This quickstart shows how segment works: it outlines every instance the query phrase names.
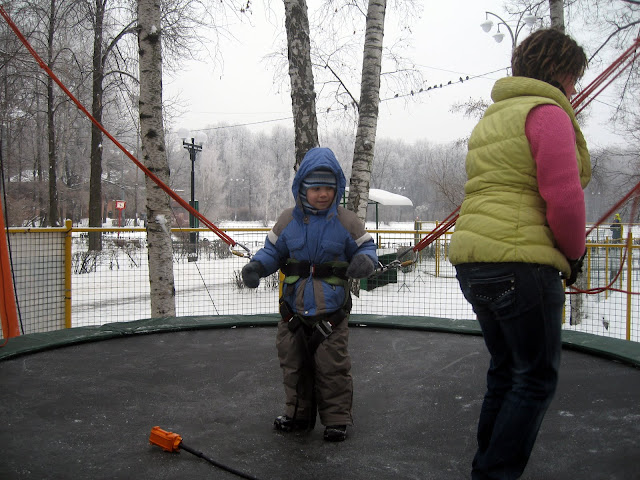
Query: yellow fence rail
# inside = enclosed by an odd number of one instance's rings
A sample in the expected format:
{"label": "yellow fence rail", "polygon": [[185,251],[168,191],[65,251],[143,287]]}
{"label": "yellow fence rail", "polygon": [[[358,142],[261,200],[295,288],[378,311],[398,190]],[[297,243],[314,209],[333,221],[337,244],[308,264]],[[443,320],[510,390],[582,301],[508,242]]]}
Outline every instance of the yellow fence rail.
{"label": "yellow fence rail", "polygon": [[[146,230],[142,228],[74,228],[68,220],[63,228],[8,228],[14,280],[22,334],[73,327],[136,320],[150,317]],[[247,260],[231,254],[227,245],[206,229],[172,229],[177,316],[256,315],[278,313],[278,275],[263,279],[258,289],[248,289],[241,283],[240,270]],[[601,241],[589,243],[583,273],[576,286],[587,293],[570,293],[567,297],[564,328],[610,337],[640,341],[638,314],[640,310],[640,248],[629,234],[627,246],[607,242],[604,229],[594,231],[593,237]],[[460,292],[453,267],[447,259],[450,234],[445,234],[420,252],[415,265],[361,281],[359,295],[353,299],[353,313],[401,316],[418,316],[468,320],[476,317]],[[425,222],[419,228],[368,230],[377,237],[380,261],[385,265],[394,259],[399,247],[415,245],[436,226]],[[228,235],[254,252],[262,247],[268,228],[223,228]],[[88,237],[90,232],[101,232],[103,249],[98,252],[88,250]],[[193,231],[197,242],[194,256]]]}

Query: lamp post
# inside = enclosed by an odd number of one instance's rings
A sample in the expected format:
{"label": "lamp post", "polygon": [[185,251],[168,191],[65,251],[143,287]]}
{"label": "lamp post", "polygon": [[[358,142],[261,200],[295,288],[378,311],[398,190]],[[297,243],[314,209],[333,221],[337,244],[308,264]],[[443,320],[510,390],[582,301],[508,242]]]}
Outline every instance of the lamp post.
{"label": "lamp post", "polygon": [[[195,164],[197,153],[202,151],[202,144],[195,144],[195,138],[191,138],[191,144],[183,139],[183,148],[189,151],[189,154],[191,162],[191,195],[190,206],[198,212],[198,206],[195,200]],[[197,242],[198,236],[197,232],[193,231],[190,234],[190,248],[188,254],[188,261],[190,262],[197,261],[198,257],[197,250]],[[190,211],[189,218],[189,228],[198,228],[199,222],[197,218]]]}
{"label": "lamp post", "polygon": [[492,36],[497,43],[501,43],[505,35],[500,30],[500,25],[503,25],[507,30],[510,36],[512,43],[512,50],[514,50],[517,45],[518,37],[522,30],[526,26],[530,27],[537,22],[538,18],[531,14],[525,11],[520,13],[517,19],[516,25],[514,29],[500,16],[492,12],[486,11],[486,20],[482,23],[480,25],[484,32],[489,33],[495,23],[489,18],[490,15],[498,19],[497,28],[497,32]]}

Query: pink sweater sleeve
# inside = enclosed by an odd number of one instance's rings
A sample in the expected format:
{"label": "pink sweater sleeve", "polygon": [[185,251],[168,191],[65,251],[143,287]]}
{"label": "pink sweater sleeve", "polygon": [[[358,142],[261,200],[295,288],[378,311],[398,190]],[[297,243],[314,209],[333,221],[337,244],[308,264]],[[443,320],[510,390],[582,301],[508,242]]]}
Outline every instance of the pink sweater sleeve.
{"label": "pink sweater sleeve", "polygon": [[568,259],[577,259],[583,255],[585,248],[585,237],[586,219],[584,194],[580,182],[576,153],[574,128],[569,117],[560,107],[553,105],[542,105],[532,109],[527,117],[525,131],[530,144],[532,154],[537,164],[537,175],[539,192],[546,203],[546,218],[556,241],[557,247]]}

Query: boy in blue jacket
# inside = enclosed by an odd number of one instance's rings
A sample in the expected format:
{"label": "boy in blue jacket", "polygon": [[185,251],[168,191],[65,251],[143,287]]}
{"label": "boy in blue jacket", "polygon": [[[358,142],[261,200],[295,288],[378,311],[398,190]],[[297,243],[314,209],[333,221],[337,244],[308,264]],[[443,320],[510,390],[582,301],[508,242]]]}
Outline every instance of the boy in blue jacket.
{"label": "boy in blue jacket", "polygon": [[307,152],[294,178],[292,190],[296,205],[284,211],[266,238],[265,244],[242,270],[243,281],[247,287],[256,288],[261,278],[281,269],[285,276],[280,308],[282,319],[278,325],[276,345],[283,374],[286,399],[285,413],[274,420],[274,427],[283,432],[313,429],[317,412],[325,428],[324,439],[328,441],[343,441],[346,437],[347,426],[352,425],[352,394],[351,362],[348,350],[348,316],[352,305],[347,278],[363,278],[372,274],[377,263],[376,246],[372,238],[355,214],[339,205],[345,191],[346,181],[342,170],[333,152],[327,148],[313,148]]}

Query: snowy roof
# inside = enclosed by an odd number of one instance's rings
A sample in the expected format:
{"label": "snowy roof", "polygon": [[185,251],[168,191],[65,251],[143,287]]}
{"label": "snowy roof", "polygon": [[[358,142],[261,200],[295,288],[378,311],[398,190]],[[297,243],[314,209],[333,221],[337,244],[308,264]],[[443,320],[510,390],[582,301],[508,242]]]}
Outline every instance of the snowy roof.
{"label": "snowy roof", "polygon": [[369,189],[369,200],[383,205],[408,206],[413,206],[412,201],[408,198],[404,196],[383,190],[379,189]]}
{"label": "snowy roof", "polygon": [[[369,203],[377,203],[381,205],[394,206],[413,206],[412,201],[407,197],[387,191],[379,189],[371,188],[369,191]],[[346,186],[343,201],[345,203],[348,196],[349,186]]]}

